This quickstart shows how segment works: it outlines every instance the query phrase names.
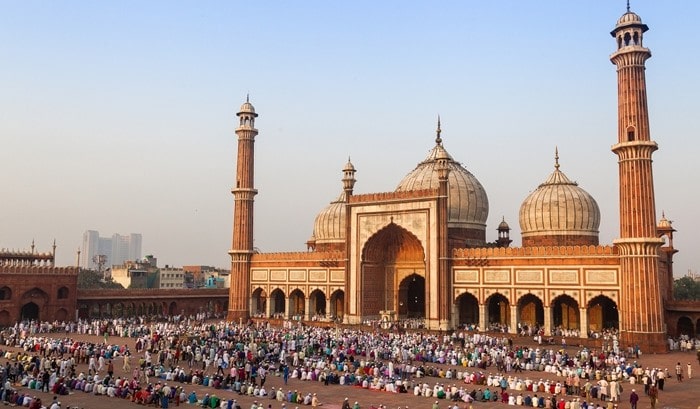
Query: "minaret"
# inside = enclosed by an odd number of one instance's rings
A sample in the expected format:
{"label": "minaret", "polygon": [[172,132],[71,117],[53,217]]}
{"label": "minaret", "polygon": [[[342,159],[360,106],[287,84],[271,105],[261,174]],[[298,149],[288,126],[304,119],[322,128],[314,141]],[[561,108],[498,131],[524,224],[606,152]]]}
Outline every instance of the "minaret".
{"label": "minaret", "polygon": [[56,250],[57,246],[56,243],[56,239],[53,240],[52,251],[51,267],[55,266],[56,254]]}
{"label": "minaret", "polygon": [[[345,238],[346,236],[345,251],[346,256],[345,261],[345,288],[348,289],[351,285],[350,271],[351,267],[350,257],[352,244],[351,236],[352,214],[351,210],[349,206],[351,197],[353,193],[354,187],[356,180],[355,176],[356,170],[349,157],[348,156],[348,161],[343,169],[343,187],[345,194]],[[344,297],[343,311],[345,312],[350,311],[350,304],[351,298],[350,295]],[[348,323],[348,314],[345,314],[344,322]]]}
{"label": "minaret", "polygon": [[[452,290],[451,275],[449,272],[450,267],[448,259],[449,254],[448,237],[448,212],[449,188],[448,179],[450,170],[449,166],[450,158],[449,154],[444,149],[440,149],[436,156],[436,170],[438,176],[437,221],[438,265],[437,277],[438,281],[438,299],[442,300],[446,300],[450,299]],[[438,307],[437,316],[438,319],[437,326],[430,329],[447,330],[451,323],[451,303],[445,302],[441,302]],[[442,148],[441,127],[440,117],[438,116],[436,135],[436,144]],[[425,299],[430,299],[427,295]]]}
{"label": "minaret", "polygon": [[237,115],[239,119],[239,125],[235,131],[238,138],[236,180],[235,186],[231,191],[234,197],[234,212],[232,246],[230,251],[231,261],[230,287],[228,313],[227,320],[237,322],[247,320],[249,316],[250,290],[250,262],[253,252],[253,218],[254,198],[258,191],[254,187],[254,140],[258,133],[255,127],[255,119],[258,115],[246,96],[246,101],[241,107]]}
{"label": "minaret", "polygon": [[663,241],[657,237],[654,188],[652,170],[652,154],[657,148],[657,144],[650,139],[645,77],[645,61],[651,57],[651,52],[643,46],[643,34],[648,28],[637,14],[629,11],[629,4],[627,12],[620,18],[611,34],[616,40],[617,49],[609,58],[617,66],[618,80],[618,143],[611,148],[619,159],[620,237],[613,242],[619,248],[621,296],[619,304],[620,330],[622,346],[637,345],[645,352],[662,352],[666,350],[664,316],[660,287],[659,258],[659,249]]}

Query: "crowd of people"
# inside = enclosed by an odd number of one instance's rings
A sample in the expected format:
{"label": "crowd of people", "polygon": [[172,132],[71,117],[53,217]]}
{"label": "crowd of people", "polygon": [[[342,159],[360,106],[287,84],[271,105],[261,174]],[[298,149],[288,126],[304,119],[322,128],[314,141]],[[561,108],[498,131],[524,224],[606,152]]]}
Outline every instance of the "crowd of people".
{"label": "crowd of people", "polygon": [[[191,317],[175,317],[165,320],[149,320],[144,317],[127,319],[85,320],[68,323],[21,323],[0,332],[0,354],[7,362],[2,368],[2,401],[31,403],[30,394],[17,387],[53,393],[58,396],[79,392],[124,399],[165,408],[185,402],[210,407],[236,407],[234,398],[225,399],[217,395],[241,396],[285,404],[318,406],[322,403],[313,392],[302,392],[305,382],[318,382],[324,385],[353,386],[361,389],[410,394],[420,397],[458,403],[497,401],[510,405],[568,409],[611,407],[619,403],[623,388],[639,386],[653,400],[670,374],[668,369],[644,368],[638,363],[639,353],[635,348],[620,349],[615,341],[605,350],[574,349],[540,343],[517,345],[523,338],[514,338],[505,333],[482,333],[466,330],[437,334],[418,331],[383,332],[378,330],[366,331],[353,328],[309,327],[297,322],[287,322],[281,327],[250,323],[245,325],[213,320],[203,314]],[[102,342],[92,343],[71,338],[71,334],[99,335]],[[265,383],[268,376],[279,376],[285,387],[267,389]],[[127,343],[109,343],[110,336],[126,337],[132,340]],[[198,396],[193,386],[202,386],[213,392]],[[115,366],[121,367],[120,375],[115,375]]]}

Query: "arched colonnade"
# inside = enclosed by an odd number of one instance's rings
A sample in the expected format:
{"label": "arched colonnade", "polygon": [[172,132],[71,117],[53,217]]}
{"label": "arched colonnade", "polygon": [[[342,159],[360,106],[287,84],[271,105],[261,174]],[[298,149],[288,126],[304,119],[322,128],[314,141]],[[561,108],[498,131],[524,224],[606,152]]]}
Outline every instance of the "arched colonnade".
{"label": "arched colonnade", "polygon": [[464,292],[457,297],[453,305],[453,317],[455,326],[477,326],[481,329],[502,330],[507,328],[509,333],[515,333],[520,329],[528,330],[543,329],[545,335],[552,335],[559,331],[579,332],[583,338],[590,332],[598,332],[612,328],[619,329],[619,314],[617,304],[609,297],[601,294],[591,299],[583,306],[572,296],[564,294],[557,296],[547,306],[540,297],[532,293],[527,293],[519,297],[517,301],[513,302],[505,295],[499,292],[492,293],[483,302],[479,302],[476,296],[469,292]]}
{"label": "arched colonnade", "polygon": [[301,288],[291,288],[286,292],[281,288],[273,288],[269,295],[263,288],[259,287],[252,292],[249,309],[251,316],[255,317],[276,318],[284,318],[300,320],[324,320],[329,319],[333,320],[340,319],[344,316],[344,310],[345,292],[339,288],[328,295],[321,289],[312,289],[307,296]]}

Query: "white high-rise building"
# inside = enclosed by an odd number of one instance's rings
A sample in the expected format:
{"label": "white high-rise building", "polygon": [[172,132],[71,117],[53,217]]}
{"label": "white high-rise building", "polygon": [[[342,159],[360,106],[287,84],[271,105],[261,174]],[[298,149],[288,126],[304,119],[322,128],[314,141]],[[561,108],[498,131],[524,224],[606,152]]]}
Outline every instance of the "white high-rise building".
{"label": "white high-rise building", "polygon": [[102,254],[100,250],[100,239],[98,231],[90,230],[84,231],[81,252],[80,267],[91,269],[96,269],[96,264],[92,261],[98,254]]}
{"label": "white high-rise building", "polygon": [[126,261],[136,261],[141,259],[142,251],[142,235],[135,233],[127,235],[114,234],[110,237],[100,237],[98,231],[88,230],[83,233],[83,241],[80,264],[83,268],[99,270],[98,262],[102,259],[104,269],[109,268],[114,265],[122,265]]}

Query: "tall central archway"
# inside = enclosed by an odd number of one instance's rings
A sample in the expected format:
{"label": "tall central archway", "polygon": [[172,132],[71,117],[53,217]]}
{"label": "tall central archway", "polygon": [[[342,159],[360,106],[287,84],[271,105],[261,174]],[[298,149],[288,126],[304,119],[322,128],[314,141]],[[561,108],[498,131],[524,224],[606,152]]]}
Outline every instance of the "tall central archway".
{"label": "tall central archway", "polygon": [[[416,236],[400,226],[392,222],[373,235],[366,243],[362,252],[361,270],[362,312],[362,317],[377,317],[382,310],[397,311],[400,315],[425,316],[426,301],[425,290],[425,252],[422,245]],[[408,297],[413,297],[410,304]]]}

